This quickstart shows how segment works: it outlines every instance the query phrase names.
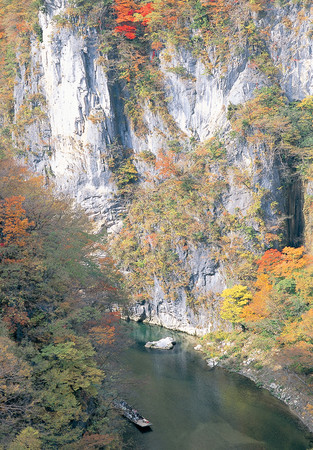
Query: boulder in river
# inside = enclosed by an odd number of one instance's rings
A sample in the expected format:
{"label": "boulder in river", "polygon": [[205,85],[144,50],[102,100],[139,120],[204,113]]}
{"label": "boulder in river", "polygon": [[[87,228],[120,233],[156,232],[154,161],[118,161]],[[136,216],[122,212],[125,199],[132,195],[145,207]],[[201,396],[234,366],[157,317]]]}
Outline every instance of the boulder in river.
{"label": "boulder in river", "polygon": [[145,345],[146,348],[163,349],[165,350],[172,349],[175,343],[176,343],[174,339],[171,337],[167,337],[157,341],[147,342]]}
{"label": "boulder in river", "polygon": [[211,358],[206,360],[207,363],[210,368],[213,368],[218,365],[218,358]]}

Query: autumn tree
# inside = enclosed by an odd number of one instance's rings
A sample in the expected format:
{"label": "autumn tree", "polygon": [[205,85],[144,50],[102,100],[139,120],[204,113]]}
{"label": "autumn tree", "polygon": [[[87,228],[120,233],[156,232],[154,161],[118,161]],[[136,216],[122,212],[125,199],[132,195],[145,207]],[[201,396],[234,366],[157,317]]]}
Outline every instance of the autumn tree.
{"label": "autumn tree", "polygon": [[13,442],[9,445],[8,450],[41,450],[42,448],[42,444],[40,438],[40,434],[38,430],[36,430],[32,427],[27,427],[21,431],[16,437]]}
{"label": "autumn tree", "polygon": [[12,196],[14,197],[7,198],[0,203],[0,217],[2,240],[3,240],[2,245],[7,246],[5,245],[15,244],[19,246],[25,246],[25,237],[29,236],[28,229],[35,224],[29,221],[26,216],[26,212],[23,206],[23,202],[25,199],[25,197],[19,196]]}
{"label": "autumn tree", "polygon": [[229,321],[233,324],[240,323],[242,322],[241,317],[242,309],[252,298],[251,294],[246,286],[236,285],[231,288],[225,289],[221,295],[224,299],[222,304],[220,313],[222,318]]}
{"label": "autumn tree", "polygon": [[18,349],[16,345],[12,340],[5,336],[0,336],[0,417],[1,421],[0,432],[0,441],[7,442],[11,432],[14,432],[20,428],[24,418],[29,414],[32,408],[31,406],[33,389],[31,383],[31,366],[18,355]]}
{"label": "autumn tree", "polygon": [[258,322],[268,318],[280,321],[282,325],[286,319],[293,315],[297,316],[306,306],[306,303],[312,299],[312,279],[310,267],[312,260],[311,256],[305,253],[304,247],[295,248],[289,247],[285,247],[281,252],[275,249],[271,249],[265,252],[258,262],[258,268],[257,279],[255,283],[255,291],[252,301],[244,307],[241,316],[246,322]]}
{"label": "autumn tree", "polygon": [[39,393],[41,412],[41,423],[45,430],[44,437],[46,443],[62,445],[76,441],[84,432],[84,423],[88,417],[86,411],[88,400],[97,395],[97,387],[104,375],[97,367],[94,357],[95,352],[91,344],[87,339],[80,337],[72,337],[72,340],[51,344],[43,348],[40,353],[34,360],[35,386]]}
{"label": "autumn tree", "polygon": [[170,177],[173,176],[178,175],[178,168],[176,164],[175,166],[175,156],[174,152],[170,151],[169,150],[166,154],[164,151],[160,151],[158,154],[155,166],[156,170],[157,169],[161,179],[165,179]]}
{"label": "autumn tree", "polygon": [[278,341],[282,347],[281,352],[286,363],[299,373],[303,373],[308,375],[312,375],[313,369],[312,361],[313,359],[313,308],[311,308],[300,316],[301,317],[288,321],[283,329]]}
{"label": "autumn tree", "polygon": [[[6,427],[7,436],[1,436],[1,442],[11,442],[14,447],[22,444],[28,435],[30,443],[39,441],[25,425],[21,416],[25,411],[35,430],[40,429],[40,440],[43,446],[78,442],[88,430],[89,407],[91,403],[105,409],[105,400],[99,397],[99,387],[104,377],[103,370],[108,367],[107,360],[98,361],[94,348],[113,348],[116,337],[118,317],[109,316],[110,302],[119,298],[119,275],[113,267],[111,260],[103,255],[106,250],[102,237],[91,233],[91,224],[87,217],[67,199],[54,197],[51,186],[44,186],[42,178],[34,176],[28,170],[12,161],[0,160],[0,244],[0,292],[1,324],[15,343],[16,354],[7,336],[0,338],[0,343],[3,359],[1,366],[0,412],[4,424],[18,425],[15,430]],[[94,424],[95,435],[104,430],[104,424],[98,418]],[[77,312],[84,312],[89,301],[89,317],[82,315],[79,322],[74,318]],[[106,441],[110,442],[109,432],[105,427]],[[17,356],[20,348],[22,357]]]}
{"label": "autumn tree", "polygon": [[144,27],[150,22],[149,15],[153,10],[153,6],[151,2],[139,5],[135,2],[131,0],[115,0],[114,8],[116,12],[116,21],[117,25],[114,29],[115,32],[124,35],[128,39],[132,40],[136,38],[136,34],[139,27]]}

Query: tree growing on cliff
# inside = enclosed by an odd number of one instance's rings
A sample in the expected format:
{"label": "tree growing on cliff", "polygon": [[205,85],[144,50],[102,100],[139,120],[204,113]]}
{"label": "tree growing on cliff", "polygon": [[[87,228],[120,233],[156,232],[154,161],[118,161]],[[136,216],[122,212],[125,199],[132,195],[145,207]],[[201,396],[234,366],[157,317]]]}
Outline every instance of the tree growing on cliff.
{"label": "tree growing on cliff", "polygon": [[153,7],[151,2],[140,5],[131,0],[116,0],[114,6],[116,14],[116,26],[113,30],[117,33],[123,35],[128,39],[132,40],[136,38],[136,34],[140,27],[144,27],[148,24],[150,20],[147,16],[153,11]]}

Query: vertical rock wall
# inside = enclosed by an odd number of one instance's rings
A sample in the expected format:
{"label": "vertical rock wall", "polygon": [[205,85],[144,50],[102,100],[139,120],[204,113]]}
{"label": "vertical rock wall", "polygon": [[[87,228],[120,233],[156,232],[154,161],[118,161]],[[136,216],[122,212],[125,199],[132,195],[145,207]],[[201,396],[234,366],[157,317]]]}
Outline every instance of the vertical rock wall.
{"label": "vertical rock wall", "polygon": [[[98,38],[94,30],[86,30],[83,36],[75,27],[58,28],[53,18],[65,9],[65,3],[52,0],[46,3],[45,13],[40,13],[40,25],[43,31],[42,43],[33,40],[30,77],[22,66],[15,92],[17,116],[20,107],[30,95],[39,94],[43,96],[42,108],[46,114],[24,130],[25,145],[28,149],[28,162],[37,170],[54,179],[59,190],[72,196],[101,226],[105,225],[113,231],[120,225],[119,216],[123,208],[108,162],[112,146],[116,142],[125,149],[131,148],[135,154],[148,150],[155,154],[164,146],[166,127],[161,118],[146,107],[144,118],[149,130],[146,136],[137,137],[123,111],[122,87],[110,78],[97,61]],[[235,145],[229,137],[230,126],[226,114],[229,103],[238,105],[253,97],[255,89],[268,85],[269,79],[250,65],[248,51],[233,59],[223,76],[217,68],[207,75],[204,65],[187,51],[171,49],[172,61],[166,61],[161,51],[160,58],[168,101],[168,111],[183,134],[200,142],[204,141],[218,132],[224,136],[228,152],[228,161],[242,171],[248,171],[254,185],[266,189],[269,193],[264,209],[269,226],[275,224],[277,217],[268,206],[273,201],[277,202],[283,214],[293,214],[297,222],[290,225],[290,233],[301,235],[299,222],[302,211],[295,211],[302,195],[299,183],[287,202],[282,188],[280,162],[261,145],[257,152],[245,143]],[[313,94],[313,44],[311,36],[310,17],[299,17],[299,7],[294,5],[286,10],[277,8],[255,21],[259,26],[270,29],[269,51],[276,66],[280,68],[279,82],[290,100],[297,100]],[[193,311],[187,304],[186,295],[182,289],[176,302],[166,300],[156,277],[151,301],[135,305],[133,313],[136,317],[192,333],[205,333],[219,326],[218,305]],[[189,260],[190,283],[198,287],[201,294],[219,293],[225,286],[224,269],[216,264],[209,248],[200,246]],[[244,213],[251,207],[252,193],[248,189],[240,188],[229,179],[229,189],[224,198],[224,206],[231,214],[238,208]],[[184,68],[189,75],[186,80],[169,69],[178,66]],[[137,169],[142,180],[145,166],[137,163]],[[261,165],[256,169],[256,157]]]}

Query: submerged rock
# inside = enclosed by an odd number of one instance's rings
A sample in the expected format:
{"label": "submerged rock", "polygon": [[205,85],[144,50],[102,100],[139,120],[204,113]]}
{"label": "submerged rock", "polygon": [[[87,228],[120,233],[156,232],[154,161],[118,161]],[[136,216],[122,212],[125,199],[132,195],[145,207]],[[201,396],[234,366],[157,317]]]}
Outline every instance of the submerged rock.
{"label": "submerged rock", "polygon": [[199,351],[203,350],[202,349],[202,345],[200,344],[196,345],[194,348],[194,350]]}
{"label": "submerged rock", "polygon": [[206,360],[207,363],[210,368],[213,368],[218,365],[218,358],[211,358]]}
{"label": "submerged rock", "polygon": [[172,349],[174,345],[176,343],[174,339],[170,337],[166,337],[157,341],[147,342],[145,345],[146,348],[165,349]]}

